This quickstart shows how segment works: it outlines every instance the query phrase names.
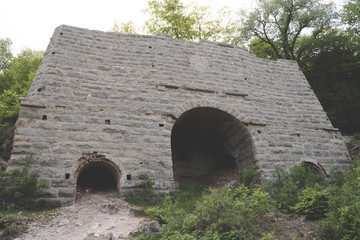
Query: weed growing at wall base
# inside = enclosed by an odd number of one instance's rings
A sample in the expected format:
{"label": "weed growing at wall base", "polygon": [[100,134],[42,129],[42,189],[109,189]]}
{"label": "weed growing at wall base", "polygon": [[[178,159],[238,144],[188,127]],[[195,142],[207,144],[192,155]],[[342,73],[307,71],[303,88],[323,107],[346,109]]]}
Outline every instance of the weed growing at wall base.
{"label": "weed growing at wall base", "polygon": [[[233,188],[226,187],[220,190],[216,189],[209,189],[202,187],[198,187],[198,191],[195,197],[195,201],[184,198],[188,194],[181,193],[177,196],[167,196],[163,202],[157,206],[146,209],[145,212],[153,219],[158,221],[163,224],[161,236],[142,236],[138,239],[224,239],[260,239],[263,235],[264,225],[272,225],[264,216],[266,213],[274,210],[274,204],[270,197],[270,195],[258,188],[250,189],[241,184],[240,186]],[[193,187],[185,187],[185,189],[196,189]]]}
{"label": "weed growing at wall base", "polygon": [[333,185],[329,189],[329,195],[331,196],[329,200],[329,210],[326,216],[327,216],[321,223],[322,232],[321,232],[323,239],[340,239],[345,240],[356,239],[360,239],[360,156],[353,161],[353,167],[338,175],[336,180]]}
{"label": "weed growing at wall base", "polygon": [[154,188],[155,182],[152,180],[148,179],[135,190],[131,195],[127,197],[127,201],[132,204],[134,204],[140,206],[151,206],[153,205],[157,202],[155,196],[154,192],[156,189]]}
{"label": "weed growing at wall base", "polygon": [[[29,166],[31,162],[32,158],[32,154],[26,156],[23,168],[20,170],[13,170],[9,172],[3,171],[0,172],[0,210],[3,211],[28,210],[46,207],[55,207],[51,205],[53,204],[48,204],[43,201],[37,201],[37,198],[41,197],[44,192],[42,191],[48,188],[48,184],[43,182],[38,182],[38,176],[33,173],[29,173]],[[55,203],[56,207],[59,204]]]}
{"label": "weed growing at wall base", "polygon": [[[267,182],[260,188],[249,183],[249,188],[241,184],[235,187],[226,187],[222,189],[212,189],[194,184],[182,186],[182,192],[173,196],[167,196],[165,200],[154,205],[146,207],[144,211],[151,219],[159,221],[162,225],[161,235],[149,236],[140,235],[137,239],[149,240],[182,239],[222,240],[243,239],[249,240],[258,239],[266,240],[280,239],[286,228],[283,224],[294,224],[293,217],[298,218],[300,222],[305,223],[299,217],[304,216],[307,223],[308,229],[316,229],[316,233],[304,236],[300,230],[292,235],[293,239],[312,239],[327,240],[331,239],[338,240],[349,240],[360,239],[360,157],[353,161],[353,167],[343,172],[332,174],[332,179],[325,179],[324,176],[309,169],[304,165],[295,166],[287,173],[278,169],[273,182]],[[292,216],[289,222],[278,219],[285,219],[285,216]],[[241,176],[254,175],[249,172]],[[283,214],[279,211],[285,212],[290,214]]]}
{"label": "weed growing at wall base", "polygon": [[[325,187],[327,184],[326,180],[324,176],[308,168],[304,165],[299,165],[291,168],[289,173],[287,173],[282,169],[277,169],[273,177],[273,181],[266,181],[263,187],[271,196],[276,202],[279,209],[284,212],[293,212],[295,206],[298,202],[302,191],[308,188],[313,188],[317,185],[319,187]],[[298,209],[300,212],[300,205]],[[308,216],[306,217],[312,218]]]}

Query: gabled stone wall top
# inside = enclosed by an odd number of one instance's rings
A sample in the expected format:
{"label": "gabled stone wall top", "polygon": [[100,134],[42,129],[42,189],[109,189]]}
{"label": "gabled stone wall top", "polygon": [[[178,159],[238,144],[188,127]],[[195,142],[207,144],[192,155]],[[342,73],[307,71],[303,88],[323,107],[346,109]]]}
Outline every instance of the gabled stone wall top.
{"label": "gabled stone wall top", "polygon": [[[49,182],[51,196],[63,201],[74,200],[79,169],[87,161],[107,161],[115,166],[119,192],[125,195],[146,179],[155,179],[159,190],[177,189],[173,181],[172,132],[173,126],[183,113],[196,108],[218,109],[237,119],[246,138],[231,138],[233,126],[229,131],[224,124],[224,141],[232,142],[223,148],[234,156],[249,157],[258,168],[262,177],[269,178],[276,167],[287,168],[303,162],[310,162],[322,168],[328,173],[333,169],[340,170],[350,164],[342,136],[331,124],[323,109],[296,62],[284,60],[272,61],[257,58],[244,49],[226,44],[206,41],[192,42],[173,39],[167,35],[148,36],[123,34],[95,31],[62,25],[56,29],[47,49],[42,62],[27,97],[21,101],[21,111],[17,122],[12,156],[9,162],[9,169],[22,167],[26,153],[34,153],[32,169],[39,171],[41,179]],[[237,147],[246,143],[251,145],[245,155]],[[241,160],[236,159],[237,168],[242,166]]]}

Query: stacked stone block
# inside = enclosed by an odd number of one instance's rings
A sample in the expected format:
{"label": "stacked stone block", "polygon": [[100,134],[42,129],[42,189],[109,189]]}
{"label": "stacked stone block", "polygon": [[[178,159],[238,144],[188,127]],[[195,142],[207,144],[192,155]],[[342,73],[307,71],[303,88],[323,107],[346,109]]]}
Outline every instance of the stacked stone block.
{"label": "stacked stone block", "polygon": [[171,145],[171,130],[176,121],[184,112],[199,107],[210,107],[226,112],[240,121],[250,134],[253,142],[255,163],[262,177],[270,178],[276,167],[288,168],[305,161],[319,165],[329,174],[333,169],[340,170],[349,165],[346,147],[339,131],[332,126],[323,109],[296,62],[285,60],[274,61],[259,59],[242,48],[221,43],[204,41],[192,42],[173,39],[167,35],[143,36],[94,31],[62,25],[55,30],[27,97],[21,100],[21,110],[16,126],[12,155],[9,161],[9,170],[21,167],[27,154],[34,153],[31,169],[38,172],[41,179],[49,183],[51,197],[65,202],[74,200],[76,193],[76,179],[80,165],[79,160],[92,154],[99,154],[119,168],[118,188],[121,195],[126,195],[147,179],[155,179],[159,191],[175,190],[177,186],[173,179],[173,168]]}

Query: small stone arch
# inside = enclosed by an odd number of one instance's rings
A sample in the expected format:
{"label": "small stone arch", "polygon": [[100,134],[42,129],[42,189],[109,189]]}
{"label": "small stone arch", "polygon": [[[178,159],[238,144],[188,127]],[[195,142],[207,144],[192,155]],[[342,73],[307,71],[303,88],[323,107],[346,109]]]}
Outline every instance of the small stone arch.
{"label": "small stone arch", "polygon": [[76,188],[89,188],[96,191],[104,191],[116,189],[117,192],[120,193],[121,170],[110,158],[105,155],[94,152],[89,154],[83,155],[78,161],[77,167],[74,173],[74,177],[76,180]]}
{"label": "small stone arch", "polygon": [[252,138],[245,124],[232,115],[224,111],[217,108],[209,107],[196,107],[182,113],[173,126],[171,133],[171,145],[174,179],[180,182],[186,179],[210,176],[218,172],[228,170],[246,169],[252,166],[256,167],[255,160],[255,151]]}
{"label": "small stone arch", "polygon": [[328,175],[324,168],[319,164],[314,163],[310,161],[303,161],[302,163],[307,169],[319,174],[323,175],[325,178],[329,176]]}

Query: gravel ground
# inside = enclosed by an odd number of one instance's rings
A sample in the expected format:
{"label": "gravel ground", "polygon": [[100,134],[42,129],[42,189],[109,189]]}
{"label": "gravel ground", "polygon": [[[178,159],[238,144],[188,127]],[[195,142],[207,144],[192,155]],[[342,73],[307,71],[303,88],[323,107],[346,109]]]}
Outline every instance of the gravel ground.
{"label": "gravel ground", "polygon": [[75,204],[67,207],[63,207],[53,215],[40,217],[35,221],[29,224],[28,229],[23,235],[15,240],[47,240],[51,239],[62,240],[82,240],[89,235],[100,236],[112,235],[114,239],[124,239],[131,232],[137,230],[138,226],[147,220],[141,217],[137,217],[130,213],[130,206],[124,201],[118,198],[117,194],[113,192],[83,192],[85,193],[79,194]]}

